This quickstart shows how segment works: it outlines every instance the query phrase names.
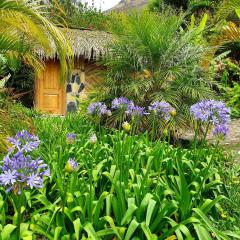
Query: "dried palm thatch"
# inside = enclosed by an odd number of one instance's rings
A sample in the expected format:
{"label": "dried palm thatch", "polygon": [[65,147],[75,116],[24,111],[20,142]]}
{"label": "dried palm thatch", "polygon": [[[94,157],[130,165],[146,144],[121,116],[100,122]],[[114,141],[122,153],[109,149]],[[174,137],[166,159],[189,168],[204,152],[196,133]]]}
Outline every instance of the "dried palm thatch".
{"label": "dried palm thatch", "polygon": [[[87,29],[73,29],[67,28],[69,29],[62,29],[63,32],[67,40],[69,40],[71,46],[72,46],[74,54],[74,57],[78,58],[83,57],[90,60],[91,59],[97,59],[101,56],[106,54],[107,50],[107,46],[112,42],[113,38],[113,36],[109,33],[102,31],[98,31]],[[45,53],[43,49],[38,49],[37,51],[41,58],[51,59],[57,57],[56,48],[53,42],[52,45],[51,52]]]}

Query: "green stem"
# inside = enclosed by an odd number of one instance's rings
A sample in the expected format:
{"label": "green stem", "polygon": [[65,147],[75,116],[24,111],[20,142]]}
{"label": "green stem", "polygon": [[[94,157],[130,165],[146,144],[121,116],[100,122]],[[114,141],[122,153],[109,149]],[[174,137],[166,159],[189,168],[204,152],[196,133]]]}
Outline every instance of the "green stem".
{"label": "green stem", "polygon": [[154,137],[155,133],[155,125],[156,115],[157,114],[153,113],[153,119],[152,132],[151,141],[153,142]]}
{"label": "green stem", "polygon": [[20,240],[20,234],[21,218],[21,194],[20,196],[16,196],[15,201],[16,201],[17,215],[17,239]]}
{"label": "green stem", "polygon": [[93,164],[93,158],[90,157],[89,159],[90,161],[90,169],[89,174],[90,174],[89,178],[90,192],[90,197],[89,212],[89,217],[91,224],[92,222],[92,201],[93,203],[92,198],[92,180]]}
{"label": "green stem", "polygon": [[66,176],[67,173],[64,173],[64,191],[63,200],[62,213],[64,226],[65,228],[65,214],[64,214],[66,202],[67,189]]}
{"label": "green stem", "polygon": [[198,135],[200,127],[200,123],[198,121],[196,122],[195,123],[195,128],[194,126],[195,130],[194,139],[193,145],[194,143],[194,148],[196,148],[197,144],[197,140],[199,133]]}
{"label": "green stem", "polygon": [[203,140],[205,143],[206,139],[210,125],[210,122],[207,123],[206,131],[205,131]]}
{"label": "green stem", "polygon": [[121,131],[123,122],[124,120],[124,113],[121,112],[120,120],[119,125],[119,131]]}

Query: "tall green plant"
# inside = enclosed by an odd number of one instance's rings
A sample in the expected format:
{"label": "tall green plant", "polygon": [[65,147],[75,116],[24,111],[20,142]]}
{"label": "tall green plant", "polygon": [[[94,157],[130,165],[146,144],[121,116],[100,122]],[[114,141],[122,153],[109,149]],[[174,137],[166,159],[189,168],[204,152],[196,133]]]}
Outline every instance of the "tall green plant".
{"label": "tall green plant", "polygon": [[198,100],[204,98],[209,98],[214,95],[211,89],[212,80],[207,71],[202,64],[206,51],[203,45],[195,45],[194,42],[198,39],[199,31],[193,29],[188,31],[181,28],[184,16],[176,14],[170,11],[166,11],[159,16],[146,12],[134,13],[127,17],[127,20],[121,33],[118,31],[116,35],[116,41],[110,48],[109,53],[104,62],[107,69],[105,82],[101,83],[97,92],[101,100],[107,100],[116,97],[125,96],[143,106],[147,106],[151,102],[158,100],[164,100],[176,108],[178,113],[176,118],[179,125],[188,124],[182,120],[187,119],[187,107]]}
{"label": "tall green plant", "polygon": [[[221,181],[218,170],[213,163],[223,156],[214,149],[196,149],[190,150],[174,148],[165,142],[150,142],[148,135],[130,136],[118,131],[110,133],[103,129],[94,146],[89,140],[89,136],[95,128],[78,116],[69,116],[63,120],[59,118],[43,119],[36,121],[37,128],[40,138],[44,140],[39,153],[48,163],[51,167],[51,178],[45,190],[32,195],[31,202],[39,208],[33,211],[30,228],[33,233],[52,239],[66,238],[71,239],[131,239],[135,238],[142,239],[165,239],[169,237],[181,239],[212,239],[214,235],[218,239],[229,239],[228,235],[239,238],[238,234],[220,231],[212,222],[213,218],[217,223],[219,217],[221,201],[226,198],[221,194]],[[64,172],[64,167],[68,159],[74,157],[79,164],[79,169],[66,176]],[[75,141],[70,143],[66,140],[65,133],[72,132],[77,134]]]}

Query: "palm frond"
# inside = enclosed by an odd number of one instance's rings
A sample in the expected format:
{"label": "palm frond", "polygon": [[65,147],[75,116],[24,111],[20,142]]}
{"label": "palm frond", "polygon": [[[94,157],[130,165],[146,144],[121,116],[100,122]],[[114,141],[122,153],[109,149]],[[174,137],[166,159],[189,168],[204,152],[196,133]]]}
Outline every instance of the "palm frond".
{"label": "palm frond", "polygon": [[[188,115],[186,111],[191,104],[203,98],[208,98],[214,95],[211,87],[213,83],[207,71],[203,66],[207,49],[200,44],[202,43],[195,44],[196,37],[198,39],[199,29],[181,30],[181,24],[184,24],[184,16],[176,14],[167,10],[159,16],[145,12],[139,13],[134,13],[128,17],[128,22],[125,26],[124,32],[116,36],[117,41],[110,47],[111,51],[106,57],[104,62],[108,69],[106,79],[98,92],[100,100],[110,99],[115,97],[124,96],[133,100],[141,106],[146,106],[151,102],[158,100],[164,100],[170,103],[177,108],[179,115],[177,122],[179,126],[184,126],[184,122]],[[151,73],[145,78],[143,74],[146,70]],[[107,89],[107,94],[103,91]]]}
{"label": "palm frond", "polygon": [[[20,43],[20,39],[24,38],[28,43],[31,47],[32,55],[36,55],[34,48],[41,46],[45,51],[49,51],[51,48],[51,44],[53,41],[57,49],[58,56],[60,60],[61,68],[61,79],[65,80],[67,76],[68,68],[70,64],[73,53],[69,43],[66,40],[63,33],[58,29],[59,28],[46,18],[46,8],[49,8],[51,6],[40,4],[40,1],[25,1],[21,0],[17,1],[11,0],[2,0],[0,3],[0,16],[2,24],[1,23],[0,29],[2,40],[2,46],[0,46],[0,52],[7,51],[13,52],[13,51],[17,52],[16,48],[10,49],[10,46],[13,46],[13,42],[19,37],[18,46]],[[13,37],[10,45],[6,47],[3,40],[4,39],[3,34],[5,34],[5,44],[7,38]],[[23,52],[21,52],[22,48],[18,48],[18,52],[23,55]],[[13,34],[9,34],[10,32],[10,28]],[[28,50],[28,57],[30,53]]]}

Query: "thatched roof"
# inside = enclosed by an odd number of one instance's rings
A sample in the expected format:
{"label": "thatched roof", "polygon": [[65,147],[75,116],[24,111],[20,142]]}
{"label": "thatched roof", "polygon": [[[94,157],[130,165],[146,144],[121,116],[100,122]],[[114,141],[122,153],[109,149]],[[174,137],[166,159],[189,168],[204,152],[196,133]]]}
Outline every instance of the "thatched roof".
{"label": "thatched roof", "polygon": [[[107,46],[113,39],[112,35],[109,33],[102,31],[87,29],[73,29],[67,28],[69,29],[62,29],[63,33],[64,33],[67,40],[69,40],[70,44],[71,44],[73,49],[74,55],[76,58],[85,57],[86,59],[90,59],[92,58],[97,59],[101,56],[105,54],[107,50]],[[52,45],[52,49],[51,53],[46,54],[43,50],[38,49],[38,51],[39,55],[43,58],[55,58],[57,54],[56,53],[56,49],[53,43]]]}

